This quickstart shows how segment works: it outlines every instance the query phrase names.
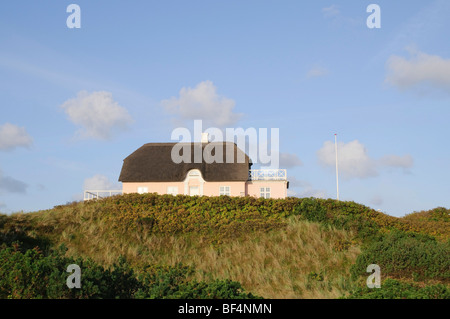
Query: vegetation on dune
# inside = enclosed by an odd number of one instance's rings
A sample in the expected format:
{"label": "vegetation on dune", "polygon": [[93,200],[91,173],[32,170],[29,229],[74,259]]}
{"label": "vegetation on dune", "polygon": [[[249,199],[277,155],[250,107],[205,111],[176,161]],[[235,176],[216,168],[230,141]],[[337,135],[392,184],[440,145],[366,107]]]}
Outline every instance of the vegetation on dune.
{"label": "vegetation on dune", "polygon": [[[106,269],[89,259],[85,260],[79,258],[75,259],[64,256],[65,250],[63,246],[46,256],[36,248],[22,252],[19,245],[14,243],[12,247],[1,247],[0,256],[0,298],[7,299],[40,299],[44,298],[59,299],[127,299],[134,298],[138,299],[149,298],[155,299],[174,298],[189,298],[214,299],[218,298],[237,299],[258,298],[251,294],[245,293],[239,283],[228,280],[217,280],[209,283],[192,280],[187,280],[190,269],[181,265],[177,265],[173,267],[147,267],[138,274],[122,257],[111,267]],[[82,269],[82,284],[80,289],[69,289],[66,285],[67,274],[65,270],[67,265],[76,264]]]}
{"label": "vegetation on dune", "polygon": [[[306,198],[269,199],[246,197],[199,197],[146,194],[129,194],[102,199],[58,206],[52,209],[28,214],[0,215],[0,244],[3,243],[0,261],[0,270],[6,279],[0,284],[0,297],[25,298],[237,298],[260,296],[267,298],[448,298],[450,232],[449,209],[441,208],[414,213],[401,218],[393,217],[353,202]],[[85,292],[69,290],[65,285],[67,263],[78,263],[87,269],[92,269],[93,277],[103,279],[102,288],[94,279]],[[374,263],[381,267],[383,282],[381,289],[365,289],[366,266]],[[26,291],[19,288],[36,276],[43,278],[56,287],[43,291],[34,286],[34,290]],[[127,288],[121,292],[113,289],[112,284]],[[62,244],[68,249],[64,252],[55,248]],[[88,272],[83,274],[83,280],[91,280]],[[24,267],[12,267],[15,262]]]}
{"label": "vegetation on dune", "polygon": [[348,296],[348,299],[450,299],[450,290],[447,285],[439,284],[433,284],[425,286],[421,286],[417,284],[388,278],[382,284],[380,289],[371,289],[365,286],[359,287]]}
{"label": "vegetation on dune", "polygon": [[367,245],[362,254],[358,256],[357,262],[352,267],[352,273],[355,277],[365,274],[366,267],[370,264],[377,264],[383,269],[383,273],[393,278],[409,278],[416,281],[429,279],[445,281],[449,281],[450,277],[450,269],[449,242],[438,242],[432,237],[424,235],[410,234],[398,231],[393,231],[383,236]]}

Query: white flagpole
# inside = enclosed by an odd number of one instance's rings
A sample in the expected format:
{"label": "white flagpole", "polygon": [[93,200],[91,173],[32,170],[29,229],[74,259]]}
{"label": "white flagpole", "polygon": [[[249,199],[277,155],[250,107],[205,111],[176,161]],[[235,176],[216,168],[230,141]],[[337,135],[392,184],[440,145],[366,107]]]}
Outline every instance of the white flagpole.
{"label": "white flagpole", "polygon": [[339,191],[338,174],[338,161],[337,144],[337,134],[333,134],[335,135],[335,147],[336,163],[336,179],[337,195],[337,200],[339,200]]}

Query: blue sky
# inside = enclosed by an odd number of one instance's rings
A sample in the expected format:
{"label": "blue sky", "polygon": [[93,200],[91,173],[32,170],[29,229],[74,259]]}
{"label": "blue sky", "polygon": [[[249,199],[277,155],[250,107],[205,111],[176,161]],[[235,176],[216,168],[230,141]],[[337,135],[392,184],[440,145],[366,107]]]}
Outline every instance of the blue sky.
{"label": "blue sky", "polygon": [[[279,128],[280,138],[281,166],[288,169],[291,195],[335,198],[334,133],[338,134],[340,199],[356,201],[395,216],[441,206],[450,207],[450,150],[448,141],[450,110],[450,4],[448,0],[425,1],[179,1],[18,1],[1,2],[0,18],[0,211],[4,213],[45,209],[81,198],[84,187],[121,188],[118,179],[123,159],[146,142],[169,142],[173,129],[178,126],[191,127],[194,119],[201,119],[209,125],[249,128]],[[381,7],[381,29],[368,29],[366,7],[373,2]],[[81,7],[81,28],[68,28],[66,7],[73,2]]]}

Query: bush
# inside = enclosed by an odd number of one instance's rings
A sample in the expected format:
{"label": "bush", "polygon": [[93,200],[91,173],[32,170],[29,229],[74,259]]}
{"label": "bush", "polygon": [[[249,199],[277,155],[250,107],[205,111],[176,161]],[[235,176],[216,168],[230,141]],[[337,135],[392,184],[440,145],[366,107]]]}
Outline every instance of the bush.
{"label": "bush", "polygon": [[373,288],[371,289],[367,287],[355,289],[350,295],[345,298],[349,299],[450,299],[450,290],[445,285],[439,284],[422,287],[412,284],[392,279],[388,279],[381,283],[381,288]]}
{"label": "bush", "polygon": [[287,225],[284,217],[292,211],[294,201],[270,200],[247,197],[231,197],[227,196],[211,197],[194,197],[182,195],[177,196],[150,194],[126,194],[126,195],[107,198],[103,200],[86,203],[88,209],[91,205],[100,207],[99,215],[119,229],[130,230],[140,230],[157,234],[177,234],[194,233],[206,237],[214,243],[225,239],[238,237],[249,232],[258,231],[264,231],[283,228]]}
{"label": "bush", "polygon": [[323,223],[328,223],[328,220],[326,208],[317,200],[312,198],[306,198],[301,200],[299,204],[295,206],[294,211],[294,215],[300,215],[309,221]]}
{"label": "bush", "polygon": [[203,282],[199,282],[195,280],[189,281],[187,276],[194,271],[192,268],[180,264],[172,267],[161,267],[157,269],[148,270],[139,276],[143,284],[142,288],[136,293],[136,298],[145,299],[250,299],[259,298],[249,293],[245,293],[240,283],[229,280],[217,280],[210,283]]}
{"label": "bush", "polygon": [[[74,259],[63,256],[66,250],[63,246],[46,256],[37,248],[21,251],[18,243],[14,243],[12,247],[3,246],[0,252],[0,298],[29,299],[37,299],[48,298],[52,299],[71,298],[131,298],[138,287],[138,282],[134,277],[133,271],[127,266],[125,260],[119,260],[118,264],[113,266],[113,270],[106,270],[91,260]],[[82,282],[81,289],[69,289],[65,283],[70,274],[65,271],[70,264],[77,264],[82,270]]]}
{"label": "bush", "polygon": [[441,280],[448,280],[450,277],[450,261],[448,257],[450,250],[450,242],[440,242],[429,236],[409,233],[401,231],[391,231],[365,247],[362,252],[358,257],[356,262],[351,269],[351,273],[354,278],[360,275],[367,275],[366,271],[366,267],[371,264],[376,264],[380,266],[382,274],[398,278],[412,278],[416,280],[434,279]]}
{"label": "bush", "polygon": [[[99,200],[93,200],[69,206],[54,207],[47,215],[79,211],[92,213],[83,215],[83,221],[103,221],[108,223],[112,229],[126,232],[138,230],[148,233],[172,235],[177,234],[195,233],[208,238],[213,242],[218,242],[228,238],[235,238],[249,232],[279,229],[286,226],[286,217],[298,215],[310,221],[351,231],[360,239],[366,242],[376,239],[380,232],[396,229],[409,232],[428,234],[444,241],[450,238],[450,225],[448,221],[448,210],[440,208],[431,211],[418,213],[399,218],[387,215],[351,201],[339,201],[331,199],[303,198],[269,199],[249,197],[231,197],[227,196],[209,197],[205,196],[197,197],[182,195],[161,195],[153,194],[128,194],[114,196]],[[45,233],[44,229],[38,229],[38,233]],[[54,227],[60,227],[57,222]]]}
{"label": "bush", "polygon": [[[63,256],[66,250],[63,246],[46,257],[38,248],[21,251],[18,243],[14,243],[12,247],[2,246],[0,253],[0,299],[7,299],[100,299],[161,298],[225,298],[229,299],[238,298],[257,298],[251,294],[244,292],[240,284],[229,280],[215,281],[211,283],[192,281],[188,281],[188,276],[194,269],[180,265],[173,267],[160,267],[150,266],[138,276],[122,256],[110,269],[105,269],[91,260],[74,259]],[[70,274],[66,272],[67,266],[71,264],[75,264],[81,267],[81,288],[69,289],[66,284],[67,279]]]}

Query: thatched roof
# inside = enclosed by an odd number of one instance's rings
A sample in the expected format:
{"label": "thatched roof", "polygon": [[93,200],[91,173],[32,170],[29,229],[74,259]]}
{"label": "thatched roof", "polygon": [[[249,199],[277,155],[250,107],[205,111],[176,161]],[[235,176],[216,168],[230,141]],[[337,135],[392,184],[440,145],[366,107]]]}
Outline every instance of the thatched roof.
{"label": "thatched roof", "polygon": [[[147,143],[125,158],[119,179],[122,182],[159,182],[182,181],[186,178],[188,171],[192,169],[196,169],[200,170],[205,181],[248,181],[248,172],[251,165],[249,157],[233,143],[227,142],[212,142],[210,143]],[[190,163],[182,162],[177,164],[173,161],[171,156],[173,147],[177,144],[183,146],[188,150],[190,146]],[[201,156],[201,162],[195,164],[195,149],[200,150],[200,146],[202,150],[202,154],[210,154],[217,157],[213,163],[211,157]],[[230,155],[233,153],[233,162],[227,164],[227,149]],[[186,154],[181,151],[176,153],[181,155]],[[222,151],[222,156],[220,156],[220,148]],[[205,153],[205,147],[208,147]],[[219,162],[222,157],[222,163]],[[179,147],[175,149],[179,151]]]}

